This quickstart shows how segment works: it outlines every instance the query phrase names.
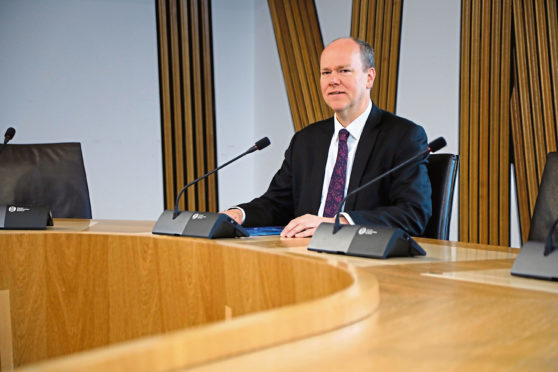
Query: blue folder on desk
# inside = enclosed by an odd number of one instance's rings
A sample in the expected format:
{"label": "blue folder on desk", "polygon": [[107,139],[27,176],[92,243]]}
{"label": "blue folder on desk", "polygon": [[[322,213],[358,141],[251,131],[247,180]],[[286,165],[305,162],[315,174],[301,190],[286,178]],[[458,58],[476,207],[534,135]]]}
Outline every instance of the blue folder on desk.
{"label": "blue folder on desk", "polygon": [[280,235],[280,234],[284,227],[280,226],[265,226],[263,227],[248,227],[244,229],[249,233],[250,236],[263,236]]}

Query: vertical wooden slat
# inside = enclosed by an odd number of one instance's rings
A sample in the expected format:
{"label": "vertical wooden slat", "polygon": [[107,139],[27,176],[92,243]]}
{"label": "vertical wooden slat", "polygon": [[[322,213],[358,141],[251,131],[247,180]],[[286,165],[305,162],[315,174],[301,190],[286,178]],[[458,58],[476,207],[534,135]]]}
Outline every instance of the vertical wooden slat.
{"label": "vertical wooden slat", "polygon": [[291,0],[286,1],[274,0],[268,0],[271,15],[285,83],[295,130],[299,130],[315,121],[331,116],[331,112],[321,97],[319,79],[319,62],[320,54],[323,48],[315,5],[312,0],[303,0],[299,1]]}
{"label": "vertical wooden slat", "polygon": [[385,0],[354,0],[353,5],[351,28],[351,36],[361,39],[370,43],[375,50],[376,79],[371,93],[371,97],[375,104],[388,111],[395,112],[396,108],[397,84],[397,76],[399,61],[399,56],[402,10],[402,0],[389,1]]}
{"label": "vertical wooden slat", "polygon": [[[546,10],[548,27],[547,32],[549,40],[550,60],[550,67],[552,72],[551,77],[551,83],[552,99],[551,101],[554,112],[555,141],[558,143],[558,14],[557,5],[555,0],[546,0]],[[551,123],[546,125],[553,125]]]}
{"label": "vertical wooden slat", "polygon": [[[531,110],[534,141],[535,163],[534,167],[536,171],[537,177],[536,181],[537,189],[541,179],[546,159],[545,143],[541,105],[539,60],[537,50],[535,24],[535,18],[533,1],[524,1],[524,15],[526,38],[526,49],[528,66],[527,73],[532,102],[530,110]],[[518,72],[522,74],[523,70]]]}
{"label": "vertical wooden slat", "polygon": [[[215,167],[215,143],[212,64],[210,29],[210,0],[157,0],[160,80],[161,92],[161,112],[164,160],[165,200],[165,208],[172,208],[177,194],[182,187]],[[218,210],[216,181],[214,177],[189,189],[179,204],[180,209],[214,211]]]}
{"label": "vertical wooden slat", "polygon": [[[207,154],[216,154],[216,149],[214,103],[213,99],[214,95],[212,69],[212,63],[213,57],[212,50],[209,46],[211,45],[211,11],[209,3],[205,2],[201,3],[202,19],[202,44],[207,48],[207,52],[202,55],[203,60],[202,65],[204,69],[203,79],[205,88],[204,93],[205,114],[204,118],[206,134],[204,146]],[[217,173],[215,173],[207,179],[208,186],[207,191],[208,199],[207,210],[214,211],[218,210],[218,206]],[[207,156],[206,172],[216,168],[216,156]]]}
{"label": "vertical wooden slat", "polygon": [[471,62],[470,83],[470,110],[471,124],[469,130],[469,154],[470,164],[468,177],[469,183],[469,193],[468,197],[469,203],[469,239],[473,242],[478,242],[478,199],[479,180],[478,177],[479,165],[478,156],[479,148],[478,143],[479,133],[479,127],[478,123],[479,117],[479,88],[480,84],[479,80],[480,74],[480,32],[481,28],[480,5],[480,0],[472,0],[471,44]]}
{"label": "vertical wooden slat", "polygon": [[[296,93],[296,85],[294,77],[294,73],[289,66],[290,61],[294,60],[294,55],[291,47],[289,47],[289,36],[288,32],[275,31],[275,36],[281,64],[289,102],[294,125],[296,131],[303,121],[301,114],[304,109],[302,106],[304,102],[298,101]],[[288,30],[283,7],[278,6],[274,3],[269,2],[270,13],[273,21],[274,29],[284,30]]]}
{"label": "vertical wooden slat", "polygon": [[[175,163],[173,168],[166,170],[172,172],[176,181],[174,183],[176,188],[181,188],[180,183],[184,178],[184,171],[183,120],[183,107],[181,104],[181,88],[182,84],[181,80],[180,69],[181,64],[180,57],[179,33],[178,30],[180,25],[179,16],[180,9],[176,2],[172,1],[168,3],[170,23],[170,32],[171,54],[170,75],[172,91],[172,99],[171,103],[172,107],[173,117],[171,121],[173,130],[174,146],[173,145]],[[180,207],[184,209],[184,201],[180,200]],[[173,200],[177,193],[175,189],[171,197]]]}
{"label": "vertical wooden slat", "polygon": [[[193,84],[194,110],[194,130],[196,154],[195,156],[196,162],[196,177],[200,177],[205,173],[204,148],[204,135],[203,131],[204,123],[203,103],[202,101],[204,88],[202,84],[201,68],[200,64],[201,55],[203,51],[203,47],[200,42],[200,37],[199,8],[196,1],[189,1],[190,7],[190,20],[192,35],[191,39],[192,53]],[[196,210],[204,210],[206,200],[204,190],[207,182],[203,180],[196,185],[197,203]]]}
{"label": "vertical wooden slat", "polygon": [[550,31],[547,27],[545,4],[545,0],[535,0],[536,36],[539,65],[541,89],[541,96],[544,138],[547,146],[542,150],[546,160],[546,153],[556,151],[556,133],[554,121],[553,107],[551,87],[552,77],[550,66],[549,47],[549,37],[546,37]]}
{"label": "vertical wooden slat", "polygon": [[379,92],[385,92],[385,94],[379,94],[379,104],[382,107],[387,107],[389,99],[389,88],[390,54],[391,49],[390,47],[392,27],[392,1],[390,0],[385,2],[383,12],[384,17],[382,35],[382,46],[381,61],[382,69],[381,73],[384,77],[380,79]]}
{"label": "vertical wooden slat", "polygon": [[[194,84],[191,68],[192,62],[192,55],[190,52],[190,40],[191,36],[189,19],[190,15],[190,10],[188,4],[188,0],[180,0],[180,19],[185,21],[180,22],[181,42],[181,46],[180,53],[182,57],[181,71],[182,81],[182,103],[184,110],[184,123],[179,127],[184,129],[176,134],[177,140],[180,144],[180,151],[175,152],[178,158],[177,167],[185,170],[186,174],[186,180],[192,180],[196,178],[195,167],[195,156],[194,136],[192,123],[194,122],[194,114],[192,106],[192,101],[193,95],[192,88]],[[190,187],[186,192],[185,197],[180,200],[180,209],[196,210],[196,195],[194,187]],[[178,182],[175,192],[175,196],[184,185],[184,174],[177,176]]]}
{"label": "vertical wooden slat", "polygon": [[462,0],[461,33],[460,95],[460,138],[459,143],[460,163],[459,170],[460,174],[459,179],[459,207],[458,220],[459,228],[458,239],[462,241],[470,241],[469,230],[469,217],[470,213],[469,208],[469,147],[470,149],[469,129],[471,126],[470,111],[472,106],[470,89],[471,73],[471,16],[472,0]]}
{"label": "vertical wooden slat", "polygon": [[492,206],[490,202],[488,193],[489,187],[489,118],[490,96],[490,84],[486,83],[490,81],[490,54],[491,26],[490,22],[491,16],[491,2],[485,1],[481,3],[481,10],[480,61],[479,100],[480,98],[478,149],[479,149],[478,162],[479,166],[478,181],[478,242],[488,244],[489,211]]}
{"label": "vertical wooden slat", "polygon": [[[511,121],[513,137],[515,169],[517,196],[517,201],[519,213],[520,227],[520,233],[523,241],[528,235],[530,224],[530,216],[529,205],[527,195],[527,183],[523,181],[527,178],[525,157],[522,131],[522,127],[520,111],[520,105],[518,89],[518,85],[514,84],[511,100]],[[517,80],[517,64],[514,62],[514,72],[515,80]]]}
{"label": "vertical wooden slat", "polygon": [[402,4],[402,0],[393,0],[389,2],[393,4],[391,17],[392,21],[391,34],[391,38],[389,42],[390,47],[389,52],[390,59],[388,69],[388,82],[389,92],[387,95],[387,102],[385,107],[386,107],[396,112],[397,85],[397,81],[399,62],[399,52],[401,32]]}
{"label": "vertical wooden slat", "polygon": [[[313,122],[328,116],[329,111],[322,100],[320,86],[320,56],[321,50],[315,48],[316,45],[315,40],[321,39],[321,35],[319,25],[311,29],[311,33],[303,33],[304,48],[309,52],[303,55],[307,67],[306,72],[307,76],[311,76],[311,81],[316,81],[318,90],[311,87],[310,92],[312,102],[319,102],[322,104],[312,105],[313,113],[311,120]],[[309,3],[303,1],[301,8],[301,16],[300,21],[302,25],[308,17],[309,19],[312,13],[315,9],[309,7]],[[312,58],[311,56],[316,56],[316,58]]]}
{"label": "vertical wooden slat", "polygon": [[531,112],[531,94],[529,82],[528,71],[527,51],[526,49],[527,39],[525,27],[523,1],[521,0],[514,0],[514,6],[513,11],[514,17],[514,33],[516,41],[516,54],[518,77],[518,92],[520,107],[521,134],[523,138],[523,148],[516,149],[516,151],[523,151],[525,155],[526,180],[517,180],[520,182],[527,182],[527,202],[529,213],[531,215],[537,195],[536,190],[538,186],[535,153],[535,147],[532,130],[533,126]]}
{"label": "vertical wooden slat", "polygon": [[[296,75],[295,79],[298,83],[300,93],[302,94],[303,102],[313,102],[311,92],[312,88],[311,77],[314,75],[310,72],[307,76],[307,68],[310,68],[307,53],[300,53],[300,55],[295,56],[294,61],[295,62],[293,71]],[[284,3],[287,25],[290,30],[298,30],[303,28],[299,19],[300,13],[300,7],[295,5],[295,9],[291,6],[292,2],[287,1]],[[300,51],[305,48],[304,41],[304,34],[299,34],[293,31],[290,35],[290,44],[295,51]],[[310,123],[314,121],[314,110],[313,105],[303,105],[304,115],[302,116],[308,119],[306,120]]]}
{"label": "vertical wooden slat", "polygon": [[491,35],[490,40],[491,48],[490,53],[491,57],[490,66],[490,101],[489,108],[490,112],[489,129],[490,127],[488,153],[490,154],[488,159],[489,163],[488,182],[489,180],[488,193],[488,200],[490,204],[488,216],[488,242],[491,244],[498,244],[500,239],[499,229],[500,227],[500,201],[499,194],[500,190],[499,183],[501,174],[500,167],[508,167],[508,164],[500,163],[500,123],[500,112],[499,108],[501,53],[500,55],[501,41],[501,2],[491,2],[492,7],[491,12]]}
{"label": "vertical wooden slat", "polygon": [[499,192],[499,208],[500,212],[499,223],[499,245],[510,246],[510,112],[511,78],[511,62],[512,58],[511,47],[511,33],[512,29],[511,10],[512,12],[511,0],[502,1],[500,57],[501,72],[499,92],[500,102],[495,102],[499,110],[499,124],[500,132],[498,137],[500,142],[499,147],[500,151]]}
{"label": "vertical wooden slat", "polygon": [[[315,80],[318,82],[318,89],[321,75],[320,72],[320,55],[323,48],[323,43],[319,24],[318,27],[311,27],[310,32],[306,34],[308,45],[309,43],[309,48],[308,52],[310,56],[317,56],[317,59],[311,58],[309,62],[314,64],[312,70],[311,70]],[[318,91],[318,101],[322,103],[319,105],[313,105],[316,111],[316,115],[315,119],[324,118],[332,115],[329,107],[325,104],[321,98],[321,91]],[[302,2],[304,13],[304,20],[312,18],[316,11],[315,7],[313,2],[305,2]]]}
{"label": "vertical wooden slat", "polygon": [[165,196],[164,205],[172,205],[174,192],[174,179],[172,170],[174,167],[172,146],[173,140],[172,132],[171,105],[170,90],[169,81],[170,81],[168,65],[169,61],[168,40],[169,36],[167,32],[168,23],[166,2],[162,1],[157,1],[157,8],[158,47],[159,53],[160,79],[161,115],[162,123],[161,128],[163,135],[162,141],[163,143],[163,160],[165,165],[164,172],[164,183],[165,187],[164,194]]}
{"label": "vertical wooden slat", "polygon": [[382,71],[383,71],[383,62],[385,58],[383,51],[383,33],[382,35],[384,18],[384,0],[376,0],[376,6],[374,10],[375,14],[375,23],[369,26],[373,31],[373,38],[371,44],[375,50],[376,78],[374,86],[372,90],[372,99],[381,108],[385,107],[381,97],[385,96],[381,90],[382,82],[384,79]]}
{"label": "vertical wooden slat", "polygon": [[511,0],[505,0],[498,2],[487,2],[479,0],[462,0],[461,46],[460,131],[460,181],[459,204],[459,239],[464,241],[494,244],[509,244],[509,117],[511,42],[510,36],[511,8]]}

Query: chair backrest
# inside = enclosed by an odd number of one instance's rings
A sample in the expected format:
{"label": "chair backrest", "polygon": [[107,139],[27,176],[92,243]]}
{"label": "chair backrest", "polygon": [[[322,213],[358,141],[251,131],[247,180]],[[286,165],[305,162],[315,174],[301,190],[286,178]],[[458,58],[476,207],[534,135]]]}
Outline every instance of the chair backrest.
{"label": "chair backrest", "polygon": [[6,145],[0,156],[0,204],[14,204],[24,206],[48,206],[54,218],[92,218],[89,193],[80,143],[52,143],[50,144],[38,144]]}
{"label": "chair backrest", "polygon": [[449,231],[453,201],[453,197],[459,160],[458,155],[450,154],[433,154],[429,157],[427,166],[432,189],[432,216],[425,230],[424,237],[447,240],[449,239]]}
{"label": "chair backrest", "polygon": [[555,220],[558,219],[558,151],[547,154],[546,163],[540,185],[531,222],[528,240],[541,241],[546,241],[551,227]]}

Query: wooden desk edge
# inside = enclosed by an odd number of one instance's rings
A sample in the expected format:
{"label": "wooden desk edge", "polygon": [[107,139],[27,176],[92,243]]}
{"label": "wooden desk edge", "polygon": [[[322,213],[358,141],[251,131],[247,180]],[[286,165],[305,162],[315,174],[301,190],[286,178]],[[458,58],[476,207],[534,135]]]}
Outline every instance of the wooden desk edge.
{"label": "wooden desk edge", "polygon": [[[353,280],[352,284],[343,290],[315,300],[239,317],[234,319],[142,338],[27,365],[22,366],[17,370],[26,371],[75,371],[97,369],[110,370],[162,371],[192,366],[222,358],[272,346],[322,333],[351,324],[373,314],[379,306],[379,286],[375,277],[365,271],[346,264],[338,265],[329,260],[323,259],[323,264],[347,271]],[[267,254],[277,254],[290,257],[295,257],[287,252],[268,251]],[[146,234],[146,238],[180,239],[182,238],[153,236]],[[88,231],[95,234],[112,234],[116,232]],[[125,232],[121,235],[131,234],[137,236],[137,233]],[[219,244],[230,244],[225,241]],[[79,231],[64,231],[76,233]]]}

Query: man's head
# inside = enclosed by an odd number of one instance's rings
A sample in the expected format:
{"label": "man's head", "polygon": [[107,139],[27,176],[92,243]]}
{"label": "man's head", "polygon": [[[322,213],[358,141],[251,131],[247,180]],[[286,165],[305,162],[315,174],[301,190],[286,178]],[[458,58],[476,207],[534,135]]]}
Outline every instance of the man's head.
{"label": "man's head", "polygon": [[335,112],[339,121],[345,126],[361,114],[367,107],[375,77],[374,54],[370,45],[360,40],[351,38],[343,38],[332,41],[322,52],[320,63],[321,81],[321,90],[325,101]]}

